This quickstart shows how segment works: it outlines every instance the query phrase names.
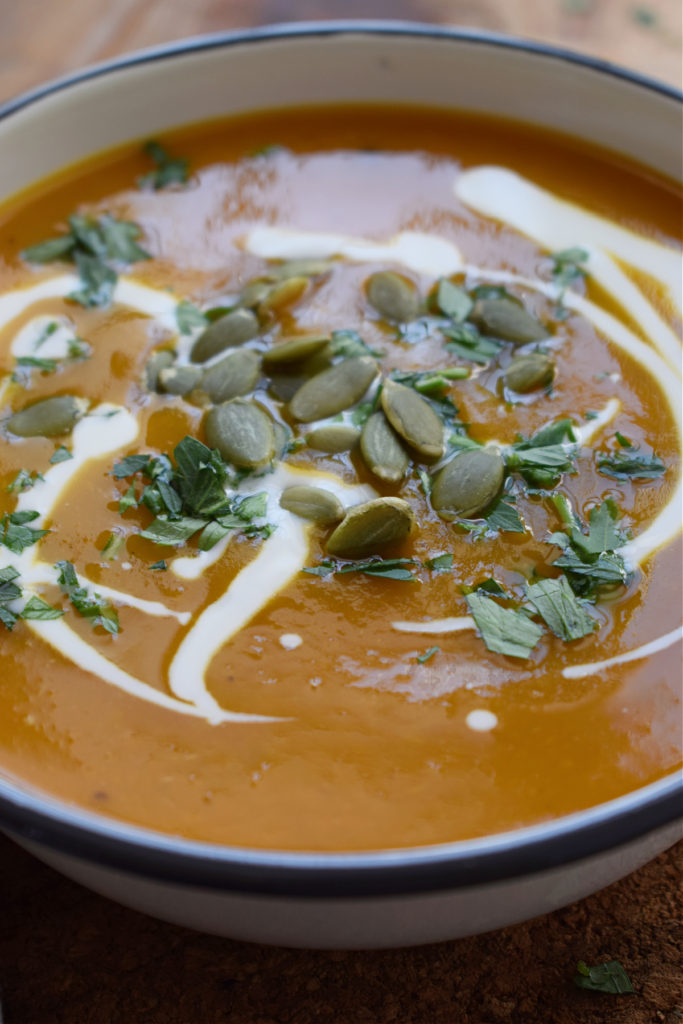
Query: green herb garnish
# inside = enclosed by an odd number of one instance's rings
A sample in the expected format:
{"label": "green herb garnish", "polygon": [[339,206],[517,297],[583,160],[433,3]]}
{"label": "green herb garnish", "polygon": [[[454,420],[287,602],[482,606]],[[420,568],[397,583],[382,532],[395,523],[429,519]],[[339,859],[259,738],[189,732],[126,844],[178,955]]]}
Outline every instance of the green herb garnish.
{"label": "green herb garnish", "polygon": [[461,322],[465,320],[472,310],[474,304],[468,293],[462,288],[455,285],[447,279],[443,278],[439,282],[436,297],[436,304],[444,315],[457,322]]}
{"label": "green herb garnish", "polygon": [[209,322],[208,317],[193,304],[189,300],[183,299],[177,304],[175,312],[176,320],[180,334],[191,334],[194,330],[206,328]]}
{"label": "green herb garnish", "polygon": [[418,564],[414,559],[402,558],[383,560],[376,557],[354,562],[344,562],[328,559],[313,567],[305,567],[302,571],[309,574],[325,577],[333,574],[340,575],[359,573],[375,577],[401,581],[415,581],[416,577],[412,571],[406,567]]}
{"label": "green herb garnish", "polygon": [[595,631],[598,627],[598,623],[579,602],[565,577],[542,580],[527,587],[527,597],[546,624],[555,635],[567,642],[578,639]]}
{"label": "green herb garnish", "polygon": [[50,464],[57,464],[66,461],[71,460],[73,457],[72,453],[63,445],[59,445],[55,450],[53,454],[49,460]]}
{"label": "green herb garnish", "polygon": [[516,658],[527,659],[541,637],[543,632],[540,626],[530,620],[524,612],[514,609],[502,607],[492,598],[479,591],[466,595],[467,604],[486,646],[490,651]]}
{"label": "green herb garnish", "polygon": [[20,554],[26,548],[34,544],[50,531],[32,528],[26,525],[39,517],[39,512],[30,510],[24,510],[3,515],[0,519],[0,543],[15,554]]}
{"label": "green herb garnish", "polygon": [[429,660],[437,653],[441,650],[438,646],[432,646],[423,653],[416,657],[417,662],[423,664]]}
{"label": "green herb garnish", "polygon": [[63,259],[75,263],[81,279],[81,288],[67,297],[87,307],[97,306],[104,307],[111,303],[118,278],[116,267],[148,259],[150,255],[136,243],[142,232],[137,224],[126,221],[118,221],[107,213],[98,217],[73,215],[68,219],[70,230],[65,234],[30,247],[23,251],[22,257],[31,262],[45,263]]}
{"label": "green herb garnish", "polygon": [[453,567],[454,556],[450,553],[443,553],[428,559],[424,562],[425,569],[426,568],[433,571],[440,572],[448,571]]}
{"label": "green herb garnish", "polygon": [[484,517],[489,529],[495,531],[522,533],[526,532],[524,524],[518,511],[514,506],[514,498],[508,494],[497,498]]}
{"label": "green herb garnish", "polygon": [[189,162],[187,158],[171,158],[165,149],[157,141],[151,140],[143,146],[144,152],[156,163],[156,169],[140,177],[137,183],[140,188],[151,188],[159,190],[170,184],[183,184],[187,182]]}
{"label": "green herb garnish", "polygon": [[14,479],[6,488],[7,493],[11,493],[22,492],[28,490],[34,486],[36,482],[44,480],[44,478],[39,472],[31,472],[23,468],[18,471]]}
{"label": "green herb garnish", "polygon": [[119,621],[117,612],[108,601],[96,593],[90,593],[88,589],[80,585],[73,564],[67,561],[56,562],[55,568],[59,571],[58,582],[63,593],[68,597],[76,611],[82,616],[90,621],[93,627],[100,625],[109,633],[116,635],[119,631]]}
{"label": "green herb garnish", "polygon": [[20,617],[26,620],[49,621],[62,617],[64,614],[64,610],[55,608],[36,595],[32,595],[22,609]]}
{"label": "green herb garnish", "polygon": [[453,323],[449,326],[441,328],[442,332],[447,339],[446,347],[463,359],[485,365],[498,355],[503,347],[503,343],[491,338],[481,335],[473,324],[467,323]]}
{"label": "green herb garnish", "polygon": [[666,471],[666,467],[661,459],[655,454],[649,455],[641,452],[629,442],[624,446],[622,435],[617,435],[617,439],[623,450],[618,450],[611,453],[596,452],[597,467],[600,473],[619,479],[653,479],[662,476]]}
{"label": "green herb garnish", "polygon": [[384,350],[375,349],[367,345],[359,333],[352,329],[334,330],[331,335],[333,355],[345,358],[353,358],[359,356],[367,355],[377,358],[382,358],[386,354]]}
{"label": "green herb garnish", "polygon": [[577,965],[577,974],[574,978],[574,983],[577,987],[588,990],[613,994],[630,994],[634,992],[632,984],[623,966],[617,961],[610,961],[600,965],[590,967],[580,960]]}

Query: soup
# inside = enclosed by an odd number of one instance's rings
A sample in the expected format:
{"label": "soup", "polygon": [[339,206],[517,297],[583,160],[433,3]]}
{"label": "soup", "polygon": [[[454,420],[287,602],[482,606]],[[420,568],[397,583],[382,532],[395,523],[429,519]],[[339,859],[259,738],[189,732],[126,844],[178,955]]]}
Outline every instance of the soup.
{"label": "soup", "polygon": [[345,107],[266,113],[196,127],[95,157],[8,201],[1,211],[0,316],[2,458],[0,763],[6,775],[83,807],[155,829],[203,840],[262,848],[352,850],[429,844],[501,832],[591,806],[660,778],[680,765],[680,283],[679,200],[672,185],[614,157],[521,125],[421,109]]}

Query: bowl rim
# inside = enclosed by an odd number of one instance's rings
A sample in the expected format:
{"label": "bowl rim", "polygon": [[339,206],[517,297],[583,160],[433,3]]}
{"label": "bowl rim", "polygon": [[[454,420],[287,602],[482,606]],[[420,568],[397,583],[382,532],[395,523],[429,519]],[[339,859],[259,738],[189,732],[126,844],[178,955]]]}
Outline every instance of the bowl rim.
{"label": "bowl rim", "polygon": [[[417,847],[339,853],[267,850],[219,845],[158,832],[81,809],[49,794],[15,785],[0,776],[0,827],[21,841],[50,847],[59,853],[151,879],[198,888],[266,895],[326,899],[430,893],[502,882],[557,868],[603,854],[667,828],[683,817],[683,772],[679,770],[616,799],[536,825],[474,839]],[[383,21],[372,19],[277,24],[198,36],[136,51],[63,75],[0,104],[0,121],[53,94],[113,72],[204,51],[263,42],[353,34],[426,38],[491,46],[570,63],[682,102],[682,90],[605,60],[543,43],[488,32],[405,21]]]}

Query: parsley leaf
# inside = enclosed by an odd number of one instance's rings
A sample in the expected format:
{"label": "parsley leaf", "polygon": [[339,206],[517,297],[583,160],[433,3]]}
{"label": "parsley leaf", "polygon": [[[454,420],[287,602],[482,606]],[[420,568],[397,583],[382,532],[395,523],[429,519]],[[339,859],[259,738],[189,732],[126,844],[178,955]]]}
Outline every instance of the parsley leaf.
{"label": "parsley leaf", "polygon": [[426,650],[423,654],[417,656],[417,662],[423,664],[433,657],[437,653],[441,650],[438,646],[432,646]]}
{"label": "parsley leaf", "polygon": [[21,356],[16,359],[16,364],[18,367],[33,368],[38,369],[45,373],[50,373],[55,372],[58,366],[58,360],[47,358],[42,358],[31,356]]}
{"label": "parsley leaf", "polygon": [[545,426],[530,438],[524,438],[504,450],[503,454],[508,468],[517,471],[531,484],[538,487],[550,487],[562,473],[574,470],[573,458],[576,451],[576,440],[570,419],[562,419]]}
{"label": "parsley leaf", "polygon": [[464,359],[484,365],[499,354],[503,347],[502,342],[480,335],[476,327],[469,323],[454,323],[449,326],[441,328],[442,332],[447,339],[446,347]]}
{"label": "parsley leaf", "polygon": [[175,314],[179,332],[182,334],[190,334],[196,329],[202,329],[206,327],[209,321],[206,315],[188,300],[182,299],[176,307]]}
{"label": "parsley leaf", "polygon": [[64,610],[55,608],[34,594],[26,603],[20,614],[21,618],[27,620],[50,621],[64,616]]}
{"label": "parsley leaf", "polygon": [[398,329],[399,340],[408,344],[417,344],[431,337],[434,337],[437,331],[451,322],[447,319],[440,317],[425,316],[419,318],[404,325],[400,325]]}
{"label": "parsley leaf", "polygon": [[93,627],[99,625],[112,634],[117,634],[119,630],[119,623],[117,611],[101,596],[96,593],[90,593],[87,588],[80,585],[73,564],[67,561],[56,562],[55,568],[59,571],[58,582],[62,591],[69,599],[77,612],[90,621]]}
{"label": "parsley leaf", "polygon": [[619,479],[653,479],[662,476],[666,471],[666,466],[656,454],[648,455],[637,450],[633,445],[629,445],[627,449],[609,453],[597,452],[596,457],[599,473]]}
{"label": "parsley leaf", "polygon": [[442,554],[429,558],[424,562],[424,566],[432,571],[441,572],[449,571],[453,567],[454,556],[450,553],[442,553]]}
{"label": "parsley leaf", "polygon": [[166,571],[168,567],[166,561],[162,559],[154,563],[150,564],[148,568],[152,571]]}
{"label": "parsley leaf", "polygon": [[3,515],[0,519],[0,543],[10,550],[13,554],[19,554],[26,548],[34,544],[50,531],[31,528],[25,525],[38,517],[40,513],[27,510]]}
{"label": "parsley leaf", "polygon": [[187,182],[189,162],[187,158],[171,158],[162,145],[151,139],[143,146],[144,152],[156,163],[156,170],[150,172],[138,179],[138,187],[143,188],[150,187],[155,190],[159,190],[170,184],[183,184]]}
{"label": "parsley leaf", "polygon": [[206,526],[206,522],[203,518],[185,517],[181,517],[172,520],[159,518],[155,518],[149,526],[140,531],[139,535],[160,545],[173,546],[182,545],[201,529]]}
{"label": "parsley leaf", "polygon": [[34,473],[22,468],[17,474],[10,484],[7,485],[6,490],[9,493],[22,492],[28,490],[34,486],[37,481],[45,479],[40,473],[34,472]]}
{"label": "parsley leaf", "polygon": [[111,303],[118,276],[112,264],[127,264],[150,258],[149,254],[136,242],[142,231],[136,223],[119,221],[106,213],[98,217],[73,215],[69,219],[69,231],[62,236],[25,249],[22,254],[23,258],[32,262],[46,263],[64,259],[75,263],[81,280],[81,288],[68,297],[87,307],[97,306],[105,307]]}
{"label": "parsley leaf", "polygon": [[400,558],[385,560],[377,558],[369,559],[347,563],[330,560],[325,560],[315,567],[306,567],[301,571],[314,575],[325,577],[332,574],[343,575],[354,573],[362,573],[370,576],[401,581],[416,581],[416,576],[405,566],[412,566],[417,564],[414,559]]}
{"label": "parsley leaf", "polygon": [[580,960],[577,965],[577,974],[573,979],[576,986],[583,989],[613,994],[630,994],[634,992],[632,984],[622,965],[617,961],[610,961],[600,965],[590,967]]}
{"label": "parsley leaf", "polygon": [[447,279],[443,278],[439,282],[436,297],[436,303],[440,310],[448,317],[457,322],[464,321],[472,310],[474,303],[466,291],[462,288],[455,285]]}
{"label": "parsley leaf", "polygon": [[527,659],[542,635],[542,629],[521,611],[500,606],[496,601],[480,592],[467,594],[466,601],[487,649],[491,651],[512,657]]}
{"label": "parsley leaf", "polygon": [[332,350],[334,355],[341,356],[345,359],[359,356],[368,355],[377,358],[381,358],[386,354],[384,350],[375,349],[367,345],[358,332],[352,329],[342,329],[333,331],[331,336],[332,342]]}
{"label": "parsley leaf", "polygon": [[201,516],[211,516],[227,506],[227,501],[224,486],[228,473],[227,467],[218,453],[190,436],[186,436],[174,449],[174,455],[176,462],[175,480],[184,506],[191,514]]}
{"label": "parsley leaf", "polygon": [[63,445],[59,445],[49,460],[50,464],[57,464],[61,462],[71,460],[73,457],[72,453]]}
{"label": "parsley leaf", "polygon": [[591,633],[598,627],[598,623],[582,606],[578,601],[565,577],[542,580],[527,587],[527,596],[540,616],[553,633],[567,642],[578,639]]}
{"label": "parsley leaf", "polygon": [[519,533],[525,533],[526,531],[523,521],[512,503],[513,499],[508,495],[501,495],[493,504],[485,517],[486,522],[490,530]]}
{"label": "parsley leaf", "polygon": [[560,288],[564,289],[570,284],[585,277],[586,272],[581,265],[589,260],[589,252],[579,247],[573,247],[551,254],[553,265],[551,273],[555,282]]}

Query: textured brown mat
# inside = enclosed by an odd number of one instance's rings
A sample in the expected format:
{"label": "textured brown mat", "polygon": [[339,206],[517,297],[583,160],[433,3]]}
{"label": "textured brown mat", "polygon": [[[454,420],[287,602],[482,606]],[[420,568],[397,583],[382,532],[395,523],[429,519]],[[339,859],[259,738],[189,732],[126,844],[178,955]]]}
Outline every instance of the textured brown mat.
{"label": "textured brown mat", "polygon": [[[58,876],[5,839],[0,839],[0,978],[5,1024],[499,1024],[683,1024],[683,842],[634,874],[590,898],[532,922],[474,938],[414,949],[373,952],[309,952],[251,945],[206,936],[158,922],[115,905]],[[615,996],[578,991],[571,981],[578,958],[593,963],[616,958],[628,969],[636,994]]]}

